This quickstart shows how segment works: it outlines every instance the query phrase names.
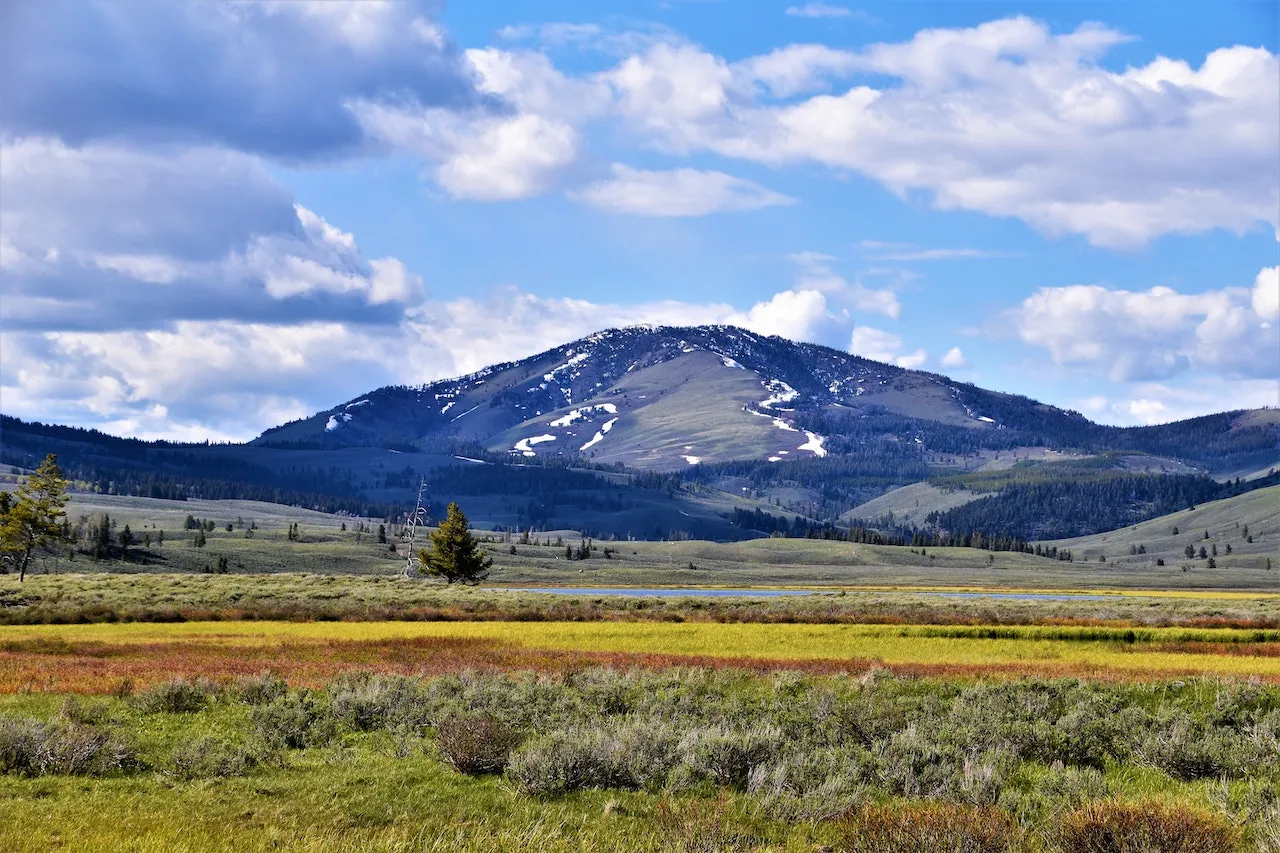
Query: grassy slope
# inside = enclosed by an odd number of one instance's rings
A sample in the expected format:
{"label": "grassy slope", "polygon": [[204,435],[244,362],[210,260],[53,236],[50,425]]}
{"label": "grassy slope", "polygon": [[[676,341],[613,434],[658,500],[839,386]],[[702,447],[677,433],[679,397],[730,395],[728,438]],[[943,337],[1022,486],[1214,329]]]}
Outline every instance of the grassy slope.
{"label": "grassy slope", "polygon": [[[1270,556],[1277,573],[1274,585],[1280,590],[1280,486],[1272,486],[1227,499],[1211,502],[1115,531],[1048,543],[1072,550],[1075,556],[1095,560],[1104,554],[1109,563],[1119,568],[1145,571],[1158,558],[1173,566],[1189,565],[1193,572],[1207,573],[1206,560],[1188,560],[1183,553],[1186,545],[1209,548],[1216,544],[1218,548],[1218,573],[1257,568]],[[1147,551],[1146,555],[1131,556],[1129,547],[1143,545]],[[1253,544],[1247,542],[1244,532],[1245,527],[1254,538]],[[1232,545],[1232,555],[1226,555],[1226,544]],[[1211,538],[1203,539],[1207,530]],[[1180,532],[1173,534],[1175,526]]]}
{"label": "grassy slope", "polygon": [[696,456],[707,462],[738,458],[763,458],[770,453],[778,431],[769,421],[744,412],[742,406],[768,397],[754,373],[725,366],[719,358],[708,353],[695,353],[630,374],[617,384],[634,406],[643,398],[646,404],[620,420],[602,442],[593,448],[595,459],[640,467],[677,470],[689,467],[684,455]]}
{"label": "grassy slope", "polygon": [[981,496],[964,489],[946,490],[921,482],[895,489],[879,497],[858,506],[843,515],[841,520],[848,522],[856,519],[875,520],[891,514],[896,522],[907,524],[923,525],[925,517],[932,512],[941,512],[967,503]]}

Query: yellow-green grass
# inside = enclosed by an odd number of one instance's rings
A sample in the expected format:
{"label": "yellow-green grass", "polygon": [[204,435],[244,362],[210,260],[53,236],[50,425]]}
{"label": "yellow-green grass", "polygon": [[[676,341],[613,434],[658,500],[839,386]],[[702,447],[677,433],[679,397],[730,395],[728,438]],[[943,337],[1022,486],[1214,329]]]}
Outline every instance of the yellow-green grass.
{"label": "yellow-green grass", "polygon": [[[89,781],[68,776],[24,780],[0,777],[0,800],[5,803],[0,823],[0,850],[32,852],[50,850],[150,852],[271,850],[310,851],[495,851],[500,850],[587,851],[661,850],[663,841],[653,826],[656,797],[624,791],[588,791],[550,802],[519,796],[498,778],[467,778],[426,757],[397,761],[366,746],[345,757],[317,751],[295,758],[290,769],[265,771],[245,778],[176,783],[153,774]],[[796,832],[812,845],[812,829]],[[778,835],[786,840],[786,828],[777,828]]]}
{"label": "yellow-green grass", "polygon": [[1226,629],[1149,628],[1129,631],[1068,627],[975,627],[856,625],[574,622],[539,623],[463,622],[438,623],[365,622],[347,623],[190,623],[0,627],[0,642],[38,639],[115,644],[218,643],[234,654],[234,648],[279,645],[284,656],[291,644],[330,643],[338,650],[345,643],[434,638],[482,640],[528,650],[646,654],[798,661],[849,660],[852,668],[864,668],[868,661],[892,667],[922,667],[930,671],[1079,674],[1127,678],[1180,675],[1251,677],[1280,681],[1280,656],[1276,656],[1276,632]]}
{"label": "yellow-green grass", "polygon": [[[422,753],[405,759],[391,758],[367,736],[342,750],[309,750],[296,755],[287,769],[267,769],[243,778],[179,781],[157,773],[93,780],[71,777],[16,778],[0,776],[0,849],[22,853],[53,850],[183,853],[187,851],[387,851],[425,853],[532,851],[543,853],[613,853],[691,849],[743,849],[785,851],[830,850],[840,834],[837,823],[769,820],[746,796],[730,793],[699,805],[695,798],[615,790],[586,790],[549,800],[521,796],[499,777],[467,778]],[[1114,794],[1125,799],[1146,798],[1212,808],[1211,791],[1203,784],[1178,783],[1155,771],[1129,766],[1112,768],[1105,776]],[[755,838],[751,847],[684,846],[718,823]],[[664,807],[692,823],[683,831],[660,813]],[[1036,767],[1023,771],[1029,780],[1036,775]],[[1232,783],[1231,791],[1244,790],[1244,783]],[[708,824],[707,813],[720,819]]]}

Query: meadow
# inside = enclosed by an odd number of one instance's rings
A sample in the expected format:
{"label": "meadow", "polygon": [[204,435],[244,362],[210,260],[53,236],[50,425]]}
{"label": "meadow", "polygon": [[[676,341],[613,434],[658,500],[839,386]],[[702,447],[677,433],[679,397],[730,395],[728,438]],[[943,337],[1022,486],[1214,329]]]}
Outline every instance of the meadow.
{"label": "meadow", "polygon": [[1028,592],[1054,598],[1017,598],[1018,588],[945,587],[814,587],[815,594],[767,598],[743,596],[707,597],[692,589],[688,596],[652,597],[548,594],[507,587],[451,587],[393,574],[379,576],[305,573],[233,574],[134,572],[78,573],[34,575],[21,585],[14,577],[0,576],[0,624],[239,620],[559,621],[768,622],[904,624],[1063,624],[1128,626],[1280,628],[1280,593],[1200,590],[1042,590]]}
{"label": "meadow", "polygon": [[[588,560],[564,560],[568,531],[488,543],[496,562],[486,588],[458,588],[402,577],[404,542],[377,542],[377,522],[246,502],[168,502],[98,496],[78,501],[79,516],[105,511],[153,543],[125,560],[51,556],[25,583],[0,575],[0,849],[157,850],[902,851],[964,853],[1279,853],[1280,845],[1280,592],[1263,550],[1240,554],[1216,570],[1156,565],[1127,553],[1130,538],[1115,536],[1116,558],[1087,564],[965,549],[911,549],[780,538],[747,542],[599,542]],[[782,598],[567,596],[525,591],[520,585],[745,587],[806,586],[821,594]],[[187,514],[215,521],[199,548],[184,527]],[[1210,537],[1240,538],[1226,518]],[[1058,598],[998,597],[1021,590]]]}
{"label": "meadow", "polygon": [[437,674],[472,669],[561,671],[589,665],[644,666],[695,665],[763,670],[788,669],[860,673],[883,668],[903,675],[1012,678],[1077,676],[1105,681],[1210,676],[1250,678],[1260,682],[1280,682],[1280,630],[1045,626],[964,626],[753,623],[575,622],[246,622],[9,626],[0,633],[0,692],[107,693],[123,684],[148,685],[177,675],[226,679],[271,669],[295,682],[312,684],[338,673],[358,669],[400,674]]}
{"label": "meadow", "polygon": [[[494,585],[711,586],[806,585],[832,587],[955,587],[1052,589],[1280,591],[1280,490],[1279,486],[1183,512],[1177,536],[1165,521],[1154,521],[1095,539],[1054,543],[1076,551],[1074,563],[1028,554],[965,548],[930,549],[797,539],[758,539],[733,543],[698,541],[597,541],[589,559],[565,560],[565,547],[584,543],[577,531],[538,531],[527,545],[517,537],[481,531],[495,561],[489,580]],[[250,501],[173,501],[100,495],[76,495],[68,511],[73,524],[87,524],[108,513],[119,531],[127,524],[138,543],[128,560],[94,560],[84,554],[53,553],[40,558],[32,573],[157,572],[260,574],[299,572],[345,575],[394,576],[404,564],[410,548],[390,527],[385,542],[379,541],[376,521]],[[1212,570],[1205,560],[1186,560],[1180,551],[1193,540],[1195,545],[1219,550]],[[202,547],[193,547],[193,533],[183,528],[188,515],[213,523]],[[296,524],[296,539],[287,533]]]}
{"label": "meadow", "polygon": [[584,667],[554,674],[465,672],[426,678],[347,672],[309,690],[264,673],[226,681],[178,680],[93,698],[27,693],[0,697],[0,846],[8,850],[187,850],[922,851],[1083,853],[1096,850],[1272,853],[1280,847],[1280,688],[1209,680],[1114,685],[1069,679],[1005,681],[907,678],[877,669],[860,676],[686,668],[657,670]]}

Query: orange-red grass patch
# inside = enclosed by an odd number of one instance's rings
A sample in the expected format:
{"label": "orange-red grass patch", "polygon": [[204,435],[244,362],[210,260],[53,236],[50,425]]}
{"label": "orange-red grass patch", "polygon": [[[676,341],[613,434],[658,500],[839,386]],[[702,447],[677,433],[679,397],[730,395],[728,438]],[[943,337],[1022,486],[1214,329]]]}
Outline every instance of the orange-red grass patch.
{"label": "orange-red grass patch", "polygon": [[[402,675],[429,676],[471,670],[564,672],[595,666],[662,668],[685,666],[740,669],[760,673],[789,669],[817,674],[859,673],[880,667],[905,676],[975,678],[1076,677],[1114,681],[1190,675],[1183,672],[1137,672],[1042,661],[1007,664],[886,664],[876,659],[778,659],[649,653],[570,651],[529,648],[490,639],[437,637],[368,640],[292,640],[275,644],[240,645],[214,641],[115,643],[39,638],[0,642],[0,693],[42,692],[102,694],[118,691],[125,684],[141,687],[179,677],[205,677],[219,682],[271,670],[295,684],[317,686],[342,672],[360,670]],[[1233,653],[1230,644],[1186,644],[1222,646],[1225,653]]]}

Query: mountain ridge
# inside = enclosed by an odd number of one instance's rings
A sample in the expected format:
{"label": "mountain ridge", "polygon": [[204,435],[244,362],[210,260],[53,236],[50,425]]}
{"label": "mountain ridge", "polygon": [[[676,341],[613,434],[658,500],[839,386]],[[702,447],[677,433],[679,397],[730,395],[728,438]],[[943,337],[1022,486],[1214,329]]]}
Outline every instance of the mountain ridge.
{"label": "mountain ridge", "polygon": [[882,529],[890,535],[994,533],[1023,540],[1068,531],[1096,532],[1237,489],[1233,482],[1280,467],[1280,410],[1233,410],[1158,426],[1121,428],[1096,424],[1074,411],[809,344],[728,327],[650,327],[605,330],[529,357],[421,386],[384,386],[301,420],[267,430],[251,443],[220,445],[147,442],[0,416],[0,462],[28,470],[52,452],[86,491],[155,497],[256,499],[391,518],[413,504],[423,481],[433,504],[462,499],[475,520],[491,527],[586,530],[620,537],[729,539],[845,526]]}
{"label": "mountain ridge", "polygon": [[1280,459],[1280,414],[1267,410],[1236,410],[1149,427],[1115,427],[1096,424],[1077,411],[1059,408],[1024,396],[989,390],[939,374],[888,365],[821,345],[761,335],[733,326],[641,326],[603,330],[520,360],[497,364],[463,376],[414,386],[385,386],[306,418],[266,430],[252,444],[308,443],[320,447],[399,445],[427,449],[448,441],[471,441],[514,456],[555,455],[653,470],[678,470],[698,464],[753,459],[781,462],[796,458],[865,452],[885,440],[912,443],[935,464],[981,450],[1036,448],[1137,451],[1189,462],[1207,473],[1229,465],[1262,468]]}

